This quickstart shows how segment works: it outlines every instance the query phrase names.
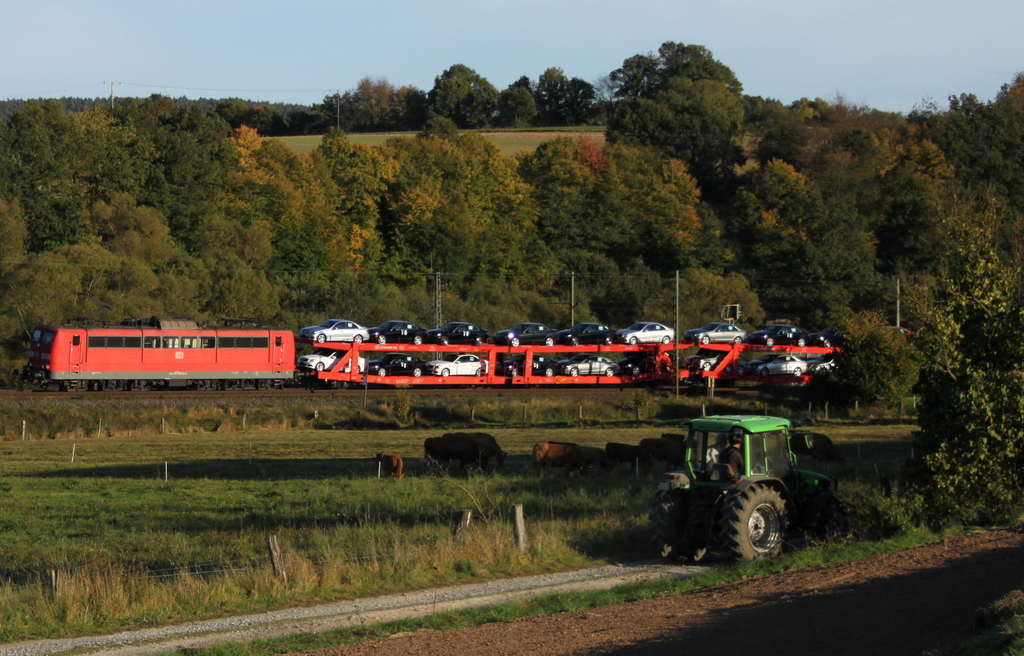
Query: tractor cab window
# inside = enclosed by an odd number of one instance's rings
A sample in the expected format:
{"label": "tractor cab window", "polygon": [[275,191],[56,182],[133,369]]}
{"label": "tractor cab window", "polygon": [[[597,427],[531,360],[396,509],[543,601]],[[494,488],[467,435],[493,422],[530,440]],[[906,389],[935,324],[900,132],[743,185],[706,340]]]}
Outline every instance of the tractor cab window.
{"label": "tractor cab window", "polygon": [[780,477],[788,473],[791,466],[788,443],[788,436],[786,431],[782,430],[763,433],[766,461],[766,471],[769,475]]}
{"label": "tractor cab window", "polygon": [[749,465],[749,471],[751,475],[765,475],[768,471],[768,461],[766,453],[764,434],[751,434],[748,439],[748,445],[747,462]]}
{"label": "tractor cab window", "polygon": [[714,463],[714,458],[710,463],[707,461],[708,453],[708,448],[714,444],[714,434],[710,434],[704,431],[696,431],[691,434],[689,442],[690,446],[688,450],[690,459],[690,464],[692,472],[702,472],[710,470],[710,465]]}
{"label": "tractor cab window", "polygon": [[696,473],[701,472],[710,472],[713,465],[719,462],[719,457],[728,447],[727,436],[723,433],[696,431],[691,434],[689,442],[689,454],[691,470]]}

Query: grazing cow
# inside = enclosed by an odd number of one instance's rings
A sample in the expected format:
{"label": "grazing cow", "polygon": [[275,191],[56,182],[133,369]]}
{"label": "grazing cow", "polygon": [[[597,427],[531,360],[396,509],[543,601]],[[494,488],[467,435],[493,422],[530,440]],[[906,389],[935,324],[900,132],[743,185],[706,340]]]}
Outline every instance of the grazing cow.
{"label": "grazing cow", "polygon": [[583,466],[583,457],[576,444],[561,442],[541,442],[534,445],[533,449],[534,467],[538,472],[547,467],[555,468],[560,467],[565,469],[567,477],[575,471],[580,471]]}
{"label": "grazing cow", "polygon": [[500,465],[504,462],[505,454],[499,447],[492,436],[484,434],[448,433],[439,437],[427,438],[424,442],[424,450],[426,458],[445,463],[451,460],[459,461],[461,470],[465,470],[468,465],[476,465],[485,469],[491,457],[495,457]]}
{"label": "grazing cow", "polygon": [[606,444],[605,451],[608,457],[615,463],[628,463],[632,466],[642,456],[640,446],[636,445],[610,442]]}
{"label": "grazing cow", "polygon": [[817,462],[832,461],[845,462],[845,456],[839,453],[837,449],[829,437],[820,433],[793,433],[790,438],[790,446],[794,454],[803,455],[808,455]]}
{"label": "grazing cow", "polygon": [[503,466],[507,453],[503,451],[495,439],[491,434],[480,432],[456,432],[443,434],[441,438],[452,437],[468,437],[476,440],[480,447],[479,459],[481,468],[486,469],[490,458],[495,457],[498,469]]}
{"label": "grazing cow", "polygon": [[685,460],[685,442],[681,440],[663,436],[671,434],[665,434],[659,438],[643,438],[639,444],[642,465],[645,472],[649,471],[654,461],[666,462],[666,472],[684,466]]}
{"label": "grazing cow", "polygon": [[607,472],[611,472],[615,465],[615,461],[609,458],[605,450],[599,447],[587,446],[576,446],[575,448],[579,455],[582,475],[587,476],[591,470],[596,470],[598,467]]}
{"label": "grazing cow", "polygon": [[378,465],[378,471],[382,473],[389,473],[394,477],[398,479],[403,478],[404,463],[400,456],[391,453],[381,452],[376,455],[376,461]]}

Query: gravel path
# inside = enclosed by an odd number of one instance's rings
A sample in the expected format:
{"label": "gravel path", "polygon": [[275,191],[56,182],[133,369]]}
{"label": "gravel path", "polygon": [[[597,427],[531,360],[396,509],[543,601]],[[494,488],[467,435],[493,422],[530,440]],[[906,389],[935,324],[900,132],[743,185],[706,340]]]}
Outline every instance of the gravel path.
{"label": "gravel path", "polygon": [[207,646],[223,642],[242,641],[293,634],[319,632],[352,625],[372,624],[471,607],[478,607],[555,592],[607,589],[631,581],[669,576],[690,576],[706,571],[706,567],[666,565],[663,560],[629,564],[463,585],[391,595],[191,623],[182,625],[123,632],[117,634],[76,638],[29,641],[0,645],[0,656],[37,656],[71,651],[108,656],[139,656]]}

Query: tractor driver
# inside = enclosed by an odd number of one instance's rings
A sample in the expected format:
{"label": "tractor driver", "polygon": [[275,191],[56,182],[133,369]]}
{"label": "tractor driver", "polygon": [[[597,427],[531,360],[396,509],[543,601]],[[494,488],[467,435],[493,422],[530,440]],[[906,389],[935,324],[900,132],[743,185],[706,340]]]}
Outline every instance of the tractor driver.
{"label": "tractor driver", "polygon": [[742,446],[743,440],[741,435],[737,434],[732,434],[729,439],[729,448],[722,452],[719,456],[718,462],[728,465],[731,474],[735,475],[742,472],[744,467],[744,461],[742,451]]}
{"label": "tractor driver", "polygon": [[713,444],[707,448],[706,461],[709,467],[714,464],[721,461],[720,459],[723,453],[728,448],[728,433],[720,432],[715,435]]}

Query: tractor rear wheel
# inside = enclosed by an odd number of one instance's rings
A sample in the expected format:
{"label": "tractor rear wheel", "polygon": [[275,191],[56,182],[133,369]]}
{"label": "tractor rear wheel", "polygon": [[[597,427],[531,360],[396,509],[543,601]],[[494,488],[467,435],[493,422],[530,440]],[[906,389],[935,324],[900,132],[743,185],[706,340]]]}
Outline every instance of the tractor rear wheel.
{"label": "tractor rear wheel", "polygon": [[739,561],[749,561],[778,554],[781,550],[787,524],[786,510],[784,501],[776,490],[758,485],[754,485],[728,499],[722,512],[720,527],[723,544],[733,559]]}
{"label": "tractor rear wheel", "polygon": [[649,516],[649,535],[656,552],[667,558],[681,558],[685,556],[682,552],[686,523],[688,519],[688,510],[685,500],[680,493],[666,492],[661,492],[652,504]]}

